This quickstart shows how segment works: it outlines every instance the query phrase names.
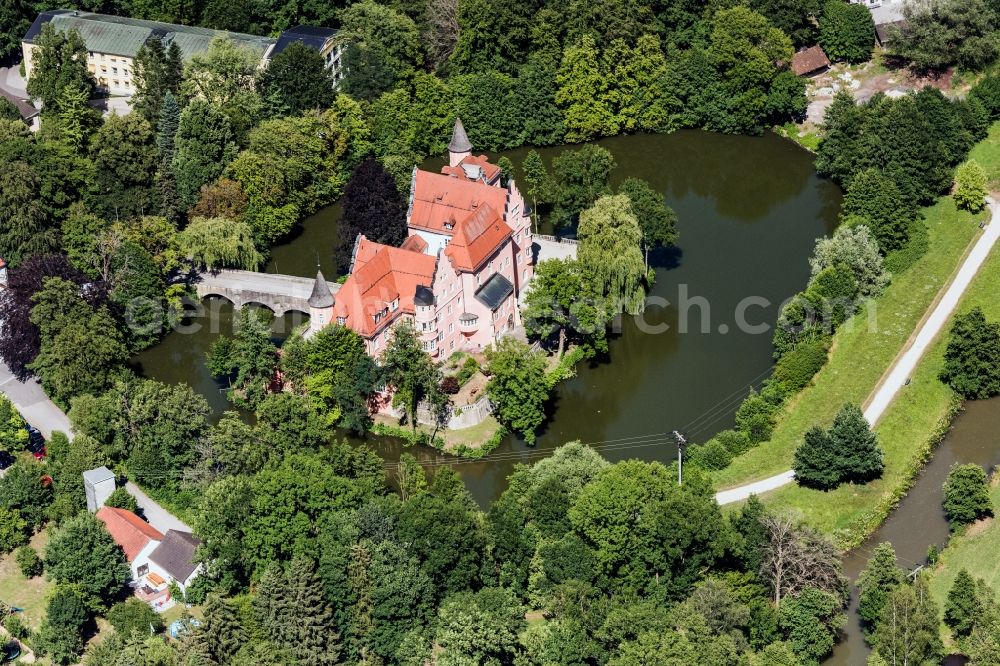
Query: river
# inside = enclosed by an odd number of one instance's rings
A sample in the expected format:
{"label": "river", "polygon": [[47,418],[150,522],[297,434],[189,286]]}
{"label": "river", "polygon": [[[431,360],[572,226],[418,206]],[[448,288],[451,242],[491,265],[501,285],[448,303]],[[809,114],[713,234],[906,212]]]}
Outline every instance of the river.
{"label": "river", "polygon": [[[727,136],[692,130],[665,135],[621,136],[600,141],[616,158],[613,186],[630,176],[642,178],[663,193],[679,217],[680,246],[672,251],[652,254],[650,263],[658,270],[653,301],[642,321],[625,318],[611,340],[608,358],[579,366],[577,376],[557,388],[549,421],[533,448],[509,436],[494,453],[482,461],[444,459],[431,448],[410,449],[423,461],[454,465],[477,500],[484,504],[501,494],[515,462],[533,462],[565,442],[577,439],[594,444],[609,459],[673,460],[677,450],[664,434],[677,428],[696,443],[731,425],[735,409],[750,386],[757,386],[772,366],[770,333],[741,332],[736,325],[738,304],[749,296],[763,299],[745,311],[748,322],[772,325],[782,301],[804,287],[809,275],[807,260],[816,238],[833,231],[842,198],[838,186],[815,175],[811,153],[771,133],[760,137]],[[216,331],[207,325],[192,334],[171,333],[159,345],[138,355],[135,365],[148,376],[167,382],[187,382],[207,398],[217,413],[228,408],[220,387],[205,369],[204,354],[220,330],[231,328],[232,313],[227,304],[211,299],[205,303],[218,311]],[[330,279],[334,274],[332,256],[340,210],[335,204],[304,221],[288,243],[275,247],[267,271],[312,276],[318,263]],[[684,308],[679,297],[685,288],[695,324],[706,310],[710,317],[708,330],[677,331]],[[389,461],[397,459],[401,450],[398,440],[371,437],[367,442]],[[527,149],[504,152],[519,166]],[[539,149],[547,163],[564,148]],[[442,159],[427,161],[422,167],[437,170]],[[278,338],[290,323],[277,319]],[[650,328],[667,323],[667,332],[649,333]],[[705,311],[692,299],[704,299]]]}

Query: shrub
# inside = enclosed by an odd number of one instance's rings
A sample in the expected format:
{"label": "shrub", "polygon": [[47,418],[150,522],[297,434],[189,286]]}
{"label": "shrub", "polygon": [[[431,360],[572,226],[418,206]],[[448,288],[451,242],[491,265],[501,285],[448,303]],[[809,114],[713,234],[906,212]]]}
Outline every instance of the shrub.
{"label": "shrub", "polygon": [[35,550],[30,545],[24,545],[17,549],[15,554],[15,558],[22,575],[26,578],[32,578],[41,575],[43,571],[43,562]]}
{"label": "shrub", "polygon": [[953,530],[961,526],[992,514],[992,506],[986,474],[980,466],[975,464],[953,465],[943,487],[944,493],[943,507]]}
{"label": "shrub", "polygon": [[105,502],[105,506],[123,509],[133,512],[138,511],[138,506],[134,497],[129,493],[125,487],[117,487],[111,494]]}
{"label": "shrub", "polygon": [[28,542],[28,524],[22,517],[20,512],[16,509],[11,509],[0,507],[0,553],[7,553]]}
{"label": "shrub", "polygon": [[460,386],[464,386],[480,368],[480,364],[475,358],[470,356],[465,360],[456,376]]}
{"label": "shrub", "polygon": [[781,384],[788,391],[794,393],[805,387],[827,361],[828,338],[822,337],[802,342],[780,358],[776,366],[773,377],[774,381]]}
{"label": "shrub", "polygon": [[751,449],[753,447],[745,433],[737,430],[724,430],[717,434],[713,439],[723,444],[733,457],[740,455]]}
{"label": "shrub", "polygon": [[721,470],[727,468],[732,459],[732,455],[725,445],[714,438],[701,445],[690,447],[689,459],[696,464],[705,469],[710,470]]}
{"label": "shrub", "polygon": [[198,605],[203,603],[207,595],[213,588],[213,583],[211,579],[203,575],[194,579],[185,591],[185,596],[187,603]]}
{"label": "shrub", "polygon": [[30,627],[17,615],[11,614],[4,621],[4,627],[9,634],[16,639],[23,640],[27,639],[31,633]]}
{"label": "shrub", "polygon": [[453,376],[447,376],[442,379],[440,386],[441,391],[447,394],[452,395],[456,394],[461,389],[458,379]]}
{"label": "shrub", "polygon": [[116,604],[108,611],[107,619],[121,636],[130,636],[135,630],[142,634],[148,634],[151,626],[156,633],[163,631],[164,625],[161,616],[152,609],[147,603],[133,597],[124,602]]}
{"label": "shrub", "polygon": [[985,198],[987,194],[987,176],[983,168],[974,160],[970,160],[958,167],[955,178],[956,186],[954,198],[958,207],[974,213],[981,211],[986,207]]}
{"label": "shrub", "polygon": [[925,223],[919,219],[915,219],[910,222],[909,237],[906,245],[886,256],[884,264],[885,270],[892,274],[899,274],[917,262],[929,250],[929,232]]}
{"label": "shrub", "polygon": [[992,119],[1000,118],[1000,77],[994,76],[986,76],[975,85],[971,90],[969,94],[969,98],[978,100],[983,106]]}
{"label": "shrub", "polygon": [[735,418],[737,428],[746,435],[750,443],[754,445],[768,440],[773,430],[775,421],[774,416],[776,406],[752,390],[737,410]]}

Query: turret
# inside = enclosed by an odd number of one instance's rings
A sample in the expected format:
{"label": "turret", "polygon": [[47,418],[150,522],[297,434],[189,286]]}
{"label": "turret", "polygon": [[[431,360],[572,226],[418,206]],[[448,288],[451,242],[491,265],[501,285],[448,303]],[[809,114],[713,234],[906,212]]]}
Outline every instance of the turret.
{"label": "turret", "polygon": [[310,310],[310,334],[314,333],[320,330],[331,322],[335,300],[327,283],[321,271],[318,271],[308,303]]}
{"label": "turret", "polygon": [[463,159],[470,156],[472,151],[472,147],[460,118],[456,117],[455,123],[451,140],[448,147],[449,153],[449,163],[451,167],[458,166]]}

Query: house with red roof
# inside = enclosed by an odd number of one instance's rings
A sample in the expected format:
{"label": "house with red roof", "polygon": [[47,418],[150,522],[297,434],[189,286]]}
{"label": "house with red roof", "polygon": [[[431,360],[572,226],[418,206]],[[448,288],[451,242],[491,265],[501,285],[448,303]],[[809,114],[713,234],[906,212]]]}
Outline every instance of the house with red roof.
{"label": "house with red roof", "polygon": [[441,360],[456,351],[480,351],[521,325],[518,301],[533,272],[531,215],[513,179],[502,184],[500,168],[483,156],[472,156],[472,146],[460,119],[456,120],[449,148],[449,164],[438,173],[413,169],[407,221],[410,235],[399,248],[375,243],[360,235],[354,246],[350,273],[335,299],[324,281],[318,279],[309,305],[313,332],[330,322],[349,327],[364,338],[369,355],[378,356],[390,341],[392,327],[403,320],[414,325],[424,351]]}
{"label": "house with red roof", "polygon": [[147,602],[157,610],[164,610],[172,605],[169,584],[174,581],[183,591],[201,571],[201,565],[195,562],[195,551],[200,541],[190,533],[170,529],[165,535],[131,511],[103,505],[96,513],[96,517],[104,523],[113,540],[121,547],[130,566],[135,596]]}

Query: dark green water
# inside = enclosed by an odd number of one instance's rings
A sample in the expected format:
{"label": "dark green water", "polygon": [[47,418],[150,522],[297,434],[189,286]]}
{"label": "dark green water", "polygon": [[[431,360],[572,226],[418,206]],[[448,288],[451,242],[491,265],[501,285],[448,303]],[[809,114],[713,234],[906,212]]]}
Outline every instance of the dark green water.
{"label": "dark green water", "polygon": [[[816,238],[833,230],[842,197],[837,186],[814,175],[811,154],[778,136],[740,137],[685,130],[669,135],[617,137],[600,141],[617,159],[614,184],[629,176],[641,177],[665,195],[679,217],[680,245],[676,250],[650,256],[658,277],[643,319],[623,318],[611,343],[609,359],[579,367],[577,376],[558,387],[549,423],[533,448],[511,436],[485,461],[444,460],[432,449],[414,449],[413,453],[429,464],[453,464],[474,494],[484,504],[501,493],[514,463],[534,461],[557,446],[575,439],[594,444],[610,459],[673,460],[677,451],[664,435],[677,428],[697,442],[731,425],[736,407],[750,386],[759,384],[772,367],[770,334],[737,331],[736,306],[749,296],[767,300],[767,307],[748,307],[745,320],[754,324],[773,324],[781,302],[805,286],[808,276],[807,260]],[[217,412],[227,407],[220,385],[206,373],[203,356],[218,333],[207,326],[191,334],[172,333],[160,345],[143,353],[136,361],[147,375],[166,382],[187,382],[208,398]],[[318,262],[330,278],[333,274],[332,252],[337,236],[338,206],[331,206],[305,221],[290,242],[275,248],[267,271],[312,276]],[[696,304],[687,309],[694,324],[685,334],[677,331],[684,309],[678,304],[682,288],[690,299],[703,299],[709,314],[708,330],[701,330],[701,310]],[[368,442],[389,461],[397,459],[401,449],[397,441],[374,437]],[[222,328],[230,326],[232,309],[222,308],[218,319]],[[505,152],[518,166],[527,150]],[[547,162],[562,149],[539,150]],[[429,160],[423,168],[438,169],[443,160]],[[667,332],[649,332],[666,323]]]}

